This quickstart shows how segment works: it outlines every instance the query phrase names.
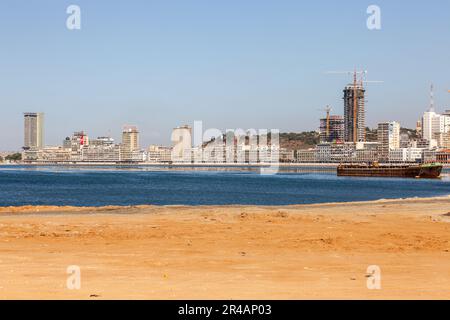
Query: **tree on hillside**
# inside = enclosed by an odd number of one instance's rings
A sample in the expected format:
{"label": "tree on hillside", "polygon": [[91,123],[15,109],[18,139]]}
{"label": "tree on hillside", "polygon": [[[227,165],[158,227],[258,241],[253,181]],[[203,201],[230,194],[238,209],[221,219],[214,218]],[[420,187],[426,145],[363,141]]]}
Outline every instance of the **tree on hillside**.
{"label": "tree on hillside", "polygon": [[20,153],[13,153],[15,154],[11,154],[5,157],[5,160],[10,161],[16,162],[17,161],[21,161],[22,159],[22,154]]}

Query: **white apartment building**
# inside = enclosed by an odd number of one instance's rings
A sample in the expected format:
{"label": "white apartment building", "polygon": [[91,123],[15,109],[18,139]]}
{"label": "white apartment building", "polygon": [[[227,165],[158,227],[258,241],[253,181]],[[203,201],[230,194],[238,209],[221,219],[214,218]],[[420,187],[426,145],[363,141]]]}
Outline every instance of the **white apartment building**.
{"label": "white apartment building", "polygon": [[422,161],[424,152],[425,149],[419,148],[400,148],[396,149],[393,149],[389,151],[389,161],[392,162],[415,162]]}
{"label": "white apartment building", "polygon": [[379,160],[379,153],[378,155],[379,143],[377,142],[359,142],[355,144],[354,161],[359,162],[374,162]]}
{"label": "white apartment building", "polygon": [[150,145],[148,149],[147,154],[147,162],[156,163],[170,163],[172,160],[172,148],[167,146]]}
{"label": "white apartment building", "polygon": [[304,150],[297,150],[296,155],[296,161],[300,163],[312,163],[316,162],[316,149],[308,149]]}
{"label": "white apartment building", "polygon": [[425,112],[422,119],[422,137],[430,142],[430,148],[437,147],[442,147],[442,134],[450,133],[450,114],[447,110],[444,114],[438,114],[434,110],[430,110]]}
{"label": "white apartment building", "polygon": [[379,123],[378,126],[377,136],[378,140],[378,156],[381,161],[387,161],[389,157],[389,150],[400,149],[400,122],[389,122]]}
{"label": "white apartment building", "polygon": [[87,146],[81,149],[81,161],[90,162],[117,162],[121,161],[121,146],[115,145],[93,145],[91,146]]}
{"label": "white apartment building", "polygon": [[351,162],[356,161],[355,154],[356,144],[352,143],[338,143],[334,144],[323,144],[317,145],[316,150],[316,161],[325,163],[329,162],[333,163],[346,162]]}
{"label": "white apartment building", "polygon": [[423,162],[427,163],[430,162],[436,162],[437,160],[437,151],[435,150],[424,150],[423,158]]}

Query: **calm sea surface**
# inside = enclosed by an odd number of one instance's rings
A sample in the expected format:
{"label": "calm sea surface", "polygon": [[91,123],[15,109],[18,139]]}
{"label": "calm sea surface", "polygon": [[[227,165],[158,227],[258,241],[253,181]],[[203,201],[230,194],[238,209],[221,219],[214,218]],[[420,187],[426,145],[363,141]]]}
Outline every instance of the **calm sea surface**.
{"label": "calm sea surface", "polygon": [[450,194],[450,171],[445,171],[442,180],[431,180],[376,178],[355,178],[337,177],[334,168],[312,168],[283,169],[279,174],[271,176],[260,175],[258,170],[246,168],[241,169],[193,168],[175,169],[147,167],[128,168],[100,167],[81,168],[77,167],[38,167],[0,166],[0,206],[43,205],[95,206],[114,205],[138,205],[143,204],[166,205],[221,205],[240,204],[263,205],[280,205],[359,201],[396,198],[441,196]]}

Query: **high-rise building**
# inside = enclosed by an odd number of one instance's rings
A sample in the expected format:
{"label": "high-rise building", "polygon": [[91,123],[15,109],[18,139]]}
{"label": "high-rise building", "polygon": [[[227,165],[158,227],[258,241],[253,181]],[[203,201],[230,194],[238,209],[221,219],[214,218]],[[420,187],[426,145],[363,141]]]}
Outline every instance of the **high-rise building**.
{"label": "high-rise building", "polygon": [[389,160],[389,150],[400,149],[400,123],[393,121],[395,122],[387,122],[378,124],[377,136],[378,138],[378,149],[379,159],[385,161]]}
{"label": "high-rise building", "polygon": [[355,82],[354,84],[350,84],[345,87],[344,92],[344,138],[346,142],[364,142],[366,137],[365,112],[365,90],[362,84],[358,84]]}
{"label": "high-rise building", "polygon": [[344,119],[342,116],[332,115],[327,118],[320,119],[320,143],[344,142]]}
{"label": "high-rise building", "polygon": [[443,138],[450,130],[450,113],[447,109],[443,114],[439,114],[435,112],[434,101],[434,97],[433,86],[432,84],[430,94],[430,106],[428,110],[423,114],[422,121],[422,138],[428,141],[430,148],[437,147],[442,147],[443,143]]}
{"label": "high-rise building", "polygon": [[422,135],[423,139],[429,141],[431,146],[439,146],[440,137],[444,134],[450,132],[450,115],[444,114],[438,114],[433,110],[429,110],[424,113],[422,120]]}
{"label": "high-rise building", "polygon": [[44,146],[44,113],[30,113],[26,112],[28,113],[24,113],[24,143],[23,150],[38,149],[42,149]]}
{"label": "high-rise building", "polygon": [[139,132],[136,126],[125,126],[123,129],[122,133],[121,156],[122,161],[132,161],[134,158],[134,153],[139,151]]}
{"label": "high-rise building", "polygon": [[438,132],[436,124],[439,122],[439,115],[433,110],[428,110],[423,114],[422,123],[422,138],[431,142],[434,138],[434,134]]}

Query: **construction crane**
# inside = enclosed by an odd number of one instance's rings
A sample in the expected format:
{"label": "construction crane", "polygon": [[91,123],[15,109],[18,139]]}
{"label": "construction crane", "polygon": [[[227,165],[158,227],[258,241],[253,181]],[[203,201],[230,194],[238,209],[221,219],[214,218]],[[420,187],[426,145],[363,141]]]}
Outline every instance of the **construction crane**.
{"label": "construction crane", "polygon": [[326,135],[327,139],[329,138],[330,134],[330,114],[333,109],[328,104],[325,109],[320,109],[320,111],[325,111],[326,113]]}
{"label": "construction crane", "polygon": [[[357,133],[357,120],[356,122],[358,110],[357,101],[358,101],[357,96],[357,89],[358,83],[363,90],[364,86],[364,83],[383,83],[383,81],[369,81],[365,80],[365,75],[369,72],[366,70],[357,71],[356,69],[353,71],[330,71],[325,73],[330,74],[342,74],[353,75],[353,131],[353,142],[357,142],[358,138]],[[358,81],[358,74],[361,77]],[[362,101],[363,103],[366,101]],[[364,134],[365,136],[365,131]]]}
{"label": "construction crane", "polygon": [[330,113],[332,110],[333,109],[329,106],[327,106],[326,109],[326,134],[328,139],[330,136]]}

